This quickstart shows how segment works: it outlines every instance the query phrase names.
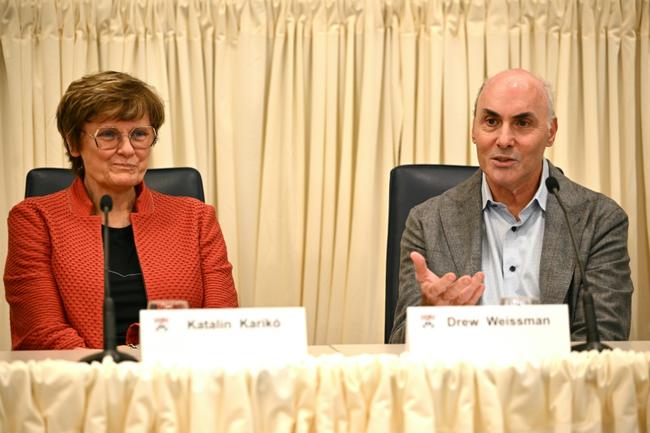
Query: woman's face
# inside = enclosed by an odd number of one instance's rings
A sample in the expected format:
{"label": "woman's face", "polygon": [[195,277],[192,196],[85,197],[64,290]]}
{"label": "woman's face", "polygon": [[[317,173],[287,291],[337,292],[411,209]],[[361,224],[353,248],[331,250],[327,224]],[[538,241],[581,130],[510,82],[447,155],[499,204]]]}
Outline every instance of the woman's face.
{"label": "woman's face", "polygon": [[[151,147],[143,148],[134,147],[128,135],[133,131],[132,138],[134,142],[141,139],[151,128],[146,128],[150,126],[149,116],[146,115],[139,120],[103,120],[99,122],[89,122],[84,125],[78,148],[71,152],[72,156],[79,156],[83,159],[84,171],[84,182],[91,195],[96,197],[100,194],[113,192],[118,193],[132,188],[142,181],[147,168]],[[92,136],[96,136],[100,144],[110,142],[111,138],[116,142],[116,147],[111,149],[100,149]]]}

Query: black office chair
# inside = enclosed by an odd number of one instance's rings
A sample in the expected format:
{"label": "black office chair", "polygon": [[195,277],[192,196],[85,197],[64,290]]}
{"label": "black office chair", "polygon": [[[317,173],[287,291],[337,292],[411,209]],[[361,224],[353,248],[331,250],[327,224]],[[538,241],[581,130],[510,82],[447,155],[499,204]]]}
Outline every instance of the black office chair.
{"label": "black office chair", "polygon": [[[177,168],[168,168],[148,169],[144,178],[148,186],[152,189],[169,195],[193,197],[205,202],[201,175],[196,169],[188,167],[179,167]],[[41,196],[56,192],[69,186],[74,179],[74,175],[69,169],[59,168],[34,168],[27,173],[26,182],[25,197]]]}
{"label": "black office chair", "polygon": [[390,174],[388,232],[386,267],[385,335],[384,342],[388,343],[393,324],[394,315],[399,291],[400,243],[410,209],[429,198],[440,194],[468,178],[476,171],[478,167],[472,166],[438,165],[422,165],[404,165],[393,168]]}

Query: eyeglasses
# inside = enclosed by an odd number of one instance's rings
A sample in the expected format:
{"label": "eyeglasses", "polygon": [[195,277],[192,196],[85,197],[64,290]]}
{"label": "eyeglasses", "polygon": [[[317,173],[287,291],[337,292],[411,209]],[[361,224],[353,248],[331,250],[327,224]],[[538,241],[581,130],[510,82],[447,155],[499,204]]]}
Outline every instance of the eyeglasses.
{"label": "eyeglasses", "polygon": [[[83,133],[93,138],[98,148],[102,150],[112,150],[119,147],[122,141],[123,134],[118,128],[112,127],[101,127],[96,130],[94,134],[90,134],[82,130]],[[128,138],[130,143],[134,149],[149,149],[157,140],[157,133],[155,128],[151,126],[139,126],[131,129],[128,133]]]}

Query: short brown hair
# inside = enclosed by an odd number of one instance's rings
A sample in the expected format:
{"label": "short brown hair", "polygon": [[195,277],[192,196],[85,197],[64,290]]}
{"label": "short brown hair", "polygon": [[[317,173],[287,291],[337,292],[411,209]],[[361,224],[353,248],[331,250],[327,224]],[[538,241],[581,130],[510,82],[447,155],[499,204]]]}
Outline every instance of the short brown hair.
{"label": "short brown hair", "polygon": [[57,108],[57,127],[64,141],[67,155],[71,163],[72,171],[79,176],[83,176],[83,162],[81,158],[71,156],[71,150],[77,150],[80,143],[81,135],[85,123],[93,121],[101,121],[107,119],[132,120],[141,118],[148,114],[152,126],[157,130],[164,123],[164,105],[162,100],[151,86],[140,80],[128,74],[114,71],[106,71],[85,76],[71,83],[62,97]]}

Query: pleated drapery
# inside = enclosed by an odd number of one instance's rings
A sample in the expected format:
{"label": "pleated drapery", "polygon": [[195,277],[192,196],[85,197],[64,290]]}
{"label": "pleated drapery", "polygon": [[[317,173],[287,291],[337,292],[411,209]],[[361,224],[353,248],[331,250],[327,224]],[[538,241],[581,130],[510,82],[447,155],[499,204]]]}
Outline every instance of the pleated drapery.
{"label": "pleated drapery", "polygon": [[[193,165],[203,173],[207,201],[216,206],[229,250],[242,306],[305,305],[311,343],[381,342],[383,334],[384,279],[389,170],[396,165],[407,163],[478,164],[469,136],[475,95],[484,78],[508,67],[524,67],[546,78],[555,88],[559,129],[556,143],[546,155],[575,180],[616,199],[630,216],[630,250],[635,288],[632,338],[650,339],[648,274],[650,154],[650,0],[113,0],[0,0],[0,146],[1,164],[0,214],[4,215],[23,197],[25,173],[32,167],[68,165],[55,123],[55,106],[69,83],[87,73],[110,69],[129,72],[154,85],[165,101],[167,119],[151,157],[152,167]],[[1,303],[0,348],[9,348],[8,306]],[[5,260],[7,239],[6,225],[0,224],[0,259]]]}
{"label": "pleated drapery", "polygon": [[543,362],[481,367],[464,362],[447,365],[421,361],[407,356],[369,355],[348,358],[332,355],[311,358],[299,363],[271,368],[210,369],[165,368],[135,363],[115,364],[109,360],[91,365],[62,361],[0,362],[0,423],[7,431],[27,433],[56,432],[123,432],[127,433],[180,432],[197,433],[208,432],[331,432],[416,433],[425,432],[454,433],[474,432],[535,433],[561,432],[608,433],[648,432],[649,396],[649,354],[616,350],[612,352],[585,352]]}

